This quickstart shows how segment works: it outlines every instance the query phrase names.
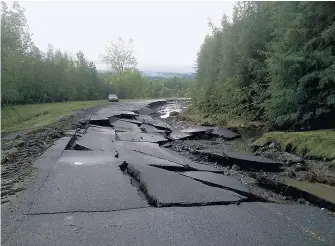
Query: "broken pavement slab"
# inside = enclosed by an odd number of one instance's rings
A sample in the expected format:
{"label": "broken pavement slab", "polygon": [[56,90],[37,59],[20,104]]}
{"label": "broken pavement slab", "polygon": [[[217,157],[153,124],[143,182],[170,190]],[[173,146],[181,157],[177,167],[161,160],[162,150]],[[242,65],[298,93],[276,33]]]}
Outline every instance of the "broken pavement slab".
{"label": "broken pavement slab", "polygon": [[131,119],[121,118],[117,118],[117,120],[128,122],[133,123],[139,125],[141,125],[143,122],[139,120],[135,119]]}
{"label": "broken pavement slab", "polygon": [[215,135],[224,139],[231,140],[241,137],[239,136],[241,135],[230,130],[225,128],[216,127],[215,126],[211,132],[211,134]]}
{"label": "broken pavement slab", "polygon": [[329,202],[333,203],[335,208],[335,187],[332,187],[328,185],[319,183],[313,183],[305,181],[300,181],[292,179],[286,179],[284,183],[289,186],[294,187],[301,190],[309,193],[313,195],[321,198]]}
{"label": "broken pavement slab", "polygon": [[335,188],[324,184],[307,182],[308,181],[300,181],[292,179],[287,179],[279,180],[267,177],[266,175],[258,174],[260,175],[255,175],[259,185],[268,189],[274,190],[276,192],[286,196],[293,197],[296,199],[302,199],[302,202],[307,201],[322,208],[325,208],[331,211],[335,212],[335,205],[334,192]]}
{"label": "broken pavement slab", "polygon": [[270,171],[279,171],[281,166],[282,166],[282,163],[260,156],[256,156],[242,153],[225,151],[224,154],[229,162],[232,164],[236,164],[240,166],[241,168],[246,169],[258,169]]}
{"label": "broken pavement slab", "polygon": [[119,166],[122,162],[111,153],[97,152],[65,151],[55,165],[48,178],[43,185],[34,201],[33,205],[28,214],[59,213],[83,211],[110,211],[124,209],[148,207],[148,203],[139,196],[136,189],[131,184],[129,178],[123,174]]}
{"label": "broken pavement slab", "polygon": [[153,120],[153,118],[151,116],[147,115],[139,115],[134,118],[142,123],[146,123],[144,122],[148,120]]}
{"label": "broken pavement slab", "polygon": [[231,191],[209,186],[173,172],[154,167],[139,165],[134,165],[129,163],[126,168],[128,173],[140,183],[140,188],[147,198],[149,204],[159,207],[164,206],[199,206],[203,205],[226,204],[241,202],[247,198]]}
{"label": "broken pavement slab", "polygon": [[115,153],[115,148],[113,144],[116,140],[116,134],[114,130],[110,127],[89,127],[86,133],[76,137],[78,138],[74,141],[73,146],[74,149],[79,149],[82,147],[87,149],[90,150],[107,151]]}
{"label": "broken pavement slab", "polygon": [[172,131],[168,136],[169,139],[174,140],[180,140],[188,138],[192,136],[192,134],[186,133],[181,131],[177,129],[172,127],[171,129]]}
{"label": "broken pavement slab", "polygon": [[171,126],[167,124],[167,123],[161,120],[153,119],[148,119],[150,118],[145,119],[144,117],[143,121],[146,125],[147,124],[154,126],[154,127],[166,130],[171,131]]}
{"label": "broken pavement slab", "polygon": [[193,134],[206,133],[210,133],[213,129],[215,127],[200,126],[196,126],[194,127],[188,128],[181,130],[182,132],[187,133]]}
{"label": "broken pavement slab", "polygon": [[243,169],[250,170],[256,169],[256,170],[279,171],[282,163],[261,156],[257,156],[236,152],[229,151],[229,146],[227,146],[228,151],[221,148],[215,148],[199,150],[194,151],[199,154],[207,156],[213,160],[217,161],[220,165],[224,166],[231,165],[235,164],[239,166]]}
{"label": "broken pavement slab", "polygon": [[134,119],[134,118],[139,115],[131,111],[113,110],[108,109],[110,108],[104,108],[96,114],[92,116],[89,120],[89,123],[92,124],[97,125],[108,126],[110,123],[110,118],[120,117],[123,118]]}
{"label": "broken pavement slab", "polygon": [[139,142],[148,142],[157,143],[169,141],[166,138],[161,135],[157,135],[160,133],[155,134],[151,134],[135,132],[117,132],[117,137],[116,137],[118,141],[122,141]]}
{"label": "broken pavement slab", "polygon": [[189,128],[188,128],[181,130],[182,132],[192,134],[198,135],[200,134],[204,134],[208,135],[222,138],[228,140],[232,140],[240,137],[240,134],[234,132],[228,129],[224,128],[208,126],[197,126]]}
{"label": "broken pavement slab", "polygon": [[116,147],[118,154],[118,158],[123,162],[132,163],[138,165],[148,165],[165,167],[174,169],[178,170],[182,170],[185,169],[184,165],[178,164],[177,163],[166,160],[152,156],[138,152],[118,146]]}
{"label": "broken pavement slab", "polygon": [[154,143],[144,142],[138,142],[120,141],[116,141],[115,144],[124,147],[124,148],[132,150],[151,156],[172,162],[183,165],[189,168],[196,170],[215,172],[217,172],[222,173],[223,171],[214,167],[214,166],[200,164],[194,162],[189,159],[186,158],[171,150],[165,148],[161,148],[158,144]]}
{"label": "broken pavement slab", "polygon": [[295,197],[299,197],[303,198],[312,203],[328,209],[335,212],[335,188],[325,184],[317,183],[313,183],[305,181],[300,181],[292,179],[287,179],[282,184],[287,186],[285,193],[286,192]]}
{"label": "broken pavement slab", "polygon": [[157,129],[157,128],[151,125],[147,124],[142,124],[140,127],[140,130],[141,128],[142,132],[147,133],[166,133],[166,130]]}
{"label": "broken pavement slab", "polygon": [[180,173],[180,174],[191,178],[204,183],[207,184],[221,188],[228,189],[247,197],[251,195],[249,190],[246,186],[242,185],[241,181],[233,177],[229,176],[224,176],[226,175],[216,173],[199,171],[190,171],[188,172],[184,172]]}
{"label": "broken pavement slab", "polygon": [[111,115],[108,117],[114,117],[129,118],[135,118],[133,117],[137,116],[139,115],[131,111],[111,111]]}
{"label": "broken pavement slab", "polygon": [[112,123],[111,124],[111,125],[115,130],[120,131],[125,131],[138,132],[142,132],[139,126],[136,124],[130,122],[118,120]]}

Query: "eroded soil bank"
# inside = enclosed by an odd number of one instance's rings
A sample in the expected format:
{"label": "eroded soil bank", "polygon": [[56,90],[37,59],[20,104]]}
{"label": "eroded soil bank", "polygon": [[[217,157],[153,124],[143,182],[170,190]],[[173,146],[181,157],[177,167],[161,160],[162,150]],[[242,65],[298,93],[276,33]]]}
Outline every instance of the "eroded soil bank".
{"label": "eroded soil bank", "polygon": [[[269,201],[284,203],[311,203],[335,211],[335,170],[333,165],[329,162],[314,160],[309,160],[297,155],[283,151],[277,143],[271,142],[259,144],[254,140],[262,136],[263,130],[256,127],[247,129],[239,128],[229,129],[241,135],[241,137],[233,139],[225,139],[208,134],[199,134],[198,137],[187,138],[171,142],[166,146],[193,160],[202,162],[208,164],[212,164],[219,168],[224,170],[225,175],[230,175],[238,178],[251,189],[254,194]],[[183,100],[176,101],[168,101],[167,104],[159,106],[155,108],[156,113],[155,116],[166,120],[167,123],[179,130],[184,130],[191,127],[197,127],[196,123],[184,119],[183,112],[191,101]],[[231,153],[232,152],[255,156],[261,156],[282,163],[280,169],[276,170],[262,168],[254,169],[252,163],[245,162],[243,166],[236,158],[235,162],[224,153]]]}

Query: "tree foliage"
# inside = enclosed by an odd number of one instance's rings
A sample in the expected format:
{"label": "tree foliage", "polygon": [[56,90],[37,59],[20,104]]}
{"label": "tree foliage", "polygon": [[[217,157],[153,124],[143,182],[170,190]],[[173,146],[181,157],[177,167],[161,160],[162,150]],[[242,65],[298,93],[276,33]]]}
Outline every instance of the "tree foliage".
{"label": "tree foliage", "polygon": [[137,63],[137,61],[134,55],[133,42],[132,38],[127,41],[126,41],[120,37],[119,37],[115,40],[113,40],[108,43],[105,49],[106,54],[105,54],[101,56],[102,60],[105,64],[108,64],[111,70],[112,71],[116,72],[119,76],[123,76],[125,72],[129,72],[133,71],[136,67]]}
{"label": "tree foliage", "polygon": [[10,9],[5,2],[1,2],[2,7],[1,20],[1,82],[2,88],[1,92],[2,100],[2,104],[6,105],[16,103],[35,103],[59,101],[80,100],[92,100],[105,98],[108,93],[108,86],[98,77],[96,68],[94,64],[86,60],[83,52],[79,51],[75,57],[56,49],[50,44],[46,53],[41,51],[32,43],[27,23],[24,15],[24,11],[16,1]]}
{"label": "tree foliage", "polygon": [[206,36],[197,57],[197,76],[196,87],[192,95],[195,107],[202,112],[237,116],[257,120],[267,121],[272,127],[289,129],[333,127],[335,118],[335,39],[335,7],[333,2],[239,2],[234,6],[233,20],[229,22],[227,17],[223,16],[220,28],[214,27],[211,35]]}
{"label": "tree foliage", "polygon": [[138,70],[134,70],[126,73],[122,76],[112,73],[106,74],[104,77],[105,82],[110,86],[110,90],[121,98],[140,98],[181,97],[185,97],[188,88],[194,85],[194,79],[177,77],[162,79],[158,79],[152,80],[144,76],[142,76]]}

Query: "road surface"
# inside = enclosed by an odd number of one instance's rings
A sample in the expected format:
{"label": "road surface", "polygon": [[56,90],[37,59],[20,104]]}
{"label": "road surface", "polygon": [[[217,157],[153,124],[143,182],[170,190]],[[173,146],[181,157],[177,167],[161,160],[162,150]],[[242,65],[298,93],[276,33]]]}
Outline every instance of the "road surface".
{"label": "road surface", "polygon": [[217,168],[196,163],[160,145],[177,138],[189,135],[170,128],[165,122],[153,119],[148,115],[153,111],[146,106],[152,101],[139,101],[130,103],[114,103],[91,117],[89,126],[59,140],[38,159],[35,164],[37,175],[20,199],[20,203],[9,213],[7,207],[2,216],[2,245],[189,245],[335,245],[335,219],[324,210],[308,205],[285,205],[259,201],[248,192],[248,188],[232,177],[224,176]]}

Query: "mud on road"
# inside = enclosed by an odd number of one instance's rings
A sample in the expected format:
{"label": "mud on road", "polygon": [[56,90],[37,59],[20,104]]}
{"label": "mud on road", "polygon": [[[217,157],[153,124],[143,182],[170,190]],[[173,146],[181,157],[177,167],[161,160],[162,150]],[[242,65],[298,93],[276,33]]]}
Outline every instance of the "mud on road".
{"label": "mud on road", "polygon": [[1,134],[1,149],[2,153],[1,158],[1,202],[6,203],[17,194],[16,193],[23,190],[27,178],[31,177],[34,171],[32,165],[36,158],[42,154],[47,149],[58,139],[67,135],[67,131],[74,130],[81,126],[82,123],[87,121],[88,117],[95,113],[108,105],[106,105],[88,109],[82,109],[73,113],[70,116],[64,117],[52,124],[29,132],[10,132]]}

